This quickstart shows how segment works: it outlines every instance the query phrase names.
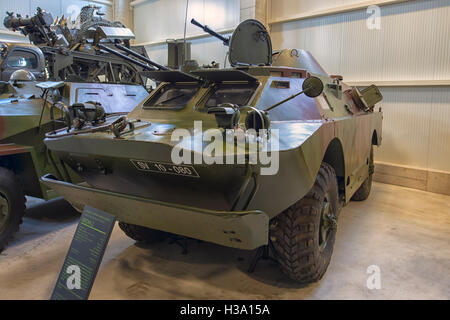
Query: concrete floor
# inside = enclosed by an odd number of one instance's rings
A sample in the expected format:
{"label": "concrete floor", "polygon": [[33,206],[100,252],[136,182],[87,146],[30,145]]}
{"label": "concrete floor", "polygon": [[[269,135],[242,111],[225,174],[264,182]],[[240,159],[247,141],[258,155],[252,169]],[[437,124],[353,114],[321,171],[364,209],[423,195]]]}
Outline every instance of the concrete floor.
{"label": "concrete floor", "polygon": [[[180,247],[165,242],[148,247],[137,245],[125,236],[116,225],[91,294],[91,299],[450,299],[450,197],[386,184],[374,183],[371,197],[365,202],[351,202],[341,213],[337,238],[331,264],[324,278],[318,283],[304,287],[297,285],[285,277],[274,263],[262,260],[253,274],[246,273],[252,253],[206,243],[190,242],[188,255],[182,255]],[[79,215],[63,201],[42,202],[32,199],[23,226],[13,242],[0,256],[0,299],[49,299],[75,229]],[[369,290],[366,285],[368,275],[366,271],[369,265],[378,265],[381,271],[381,289]]]}

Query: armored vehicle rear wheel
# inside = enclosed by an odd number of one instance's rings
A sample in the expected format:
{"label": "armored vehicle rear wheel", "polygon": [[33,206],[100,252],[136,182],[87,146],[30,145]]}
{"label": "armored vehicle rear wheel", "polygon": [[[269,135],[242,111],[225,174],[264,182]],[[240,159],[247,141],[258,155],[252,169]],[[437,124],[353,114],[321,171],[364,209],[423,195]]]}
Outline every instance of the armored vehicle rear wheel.
{"label": "armored vehicle rear wheel", "polygon": [[277,259],[281,266],[283,272],[291,278],[301,283],[310,283],[320,280],[326,271],[331,259],[336,233],[338,213],[340,209],[338,199],[338,189],[337,180],[334,169],[326,163],[322,163],[314,185],[306,196],[277,216],[272,223],[270,236],[276,252]]}
{"label": "armored vehicle rear wheel", "polygon": [[18,231],[19,227],[22,222],[22,218],[25,212],[25,198],[21,184],[17,177],[14,173],[7,169],[0,167],[0,252],[2,251],[14,234],[14,233]]}
{"label": "armored vehicle rear wheel", "polygon": [[373,145],[371,149],[369,160],[369,176],[358,189],[354,194],[351,199],[351,200],[356,201],[362,201],[367,199],[370,193],[372,184],[372,179],[374,168]]}
{"label": "armored vehicle rear wheel", "polygon": [[165,232],[132,224],[125,223],[123,222],[119,222],[119,226],[126,235],[134,240],[138,242],[154,243],[155,242],[161,241],[167,238],[169,234]]}

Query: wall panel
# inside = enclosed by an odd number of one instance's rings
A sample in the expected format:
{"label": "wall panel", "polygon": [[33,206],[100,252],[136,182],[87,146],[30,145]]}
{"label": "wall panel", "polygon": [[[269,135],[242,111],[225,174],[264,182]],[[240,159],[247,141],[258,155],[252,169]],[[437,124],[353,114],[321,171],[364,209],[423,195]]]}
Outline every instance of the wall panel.
{"label": "wall panel", "polygon": [[382,92],[384,99],[380,105],[384,113],[383,126],[383,144],[376,152],[376,160],[378,161],[422,168],[428,168],[428,156],[430,133],[430,119],[434,89],[425,87],[413,88],[404,87],[400,88],[382,88]]}
{"label": "wall panel", "polygon": [[313,1],[309,0],[272,0],[271,11],[271,15],[273,19],[286,17],[296,13],[311,12],[330,8],[344,4],[349,3],[353,1],[337,0],[332,1],[328,0],[317,0]]}
{"label": "wall panel", "polygon": [[[136,40],[135,43],[140,44],[144,44],[151,59],[162,64],[167,64],[167,46],[164,42],[168,39],[179,39],[183,38],[185,10],[186,0],[154,0],[152,1],[146,1],[134,7]],[[186,33],[187,37],[200,35],[205,32],[189,23],[192,17],[200,22],[207,25],[215,30],[223,30],[232,29],[239,23],[241,4],[239,0],[190,0],[189,4],[187,29]],[[221,41],[211,37],[203,37],[188,40],[191,44],[191,58],[197,60],[200,65],[212,63],[212,61],[219,62],[221,67],[223,67],[226,54],[228,50]],[[252,1],[248,1],[250,6]],[[230,36],[230,34],[225,34],[225,36]]]}
{"label": "wall panel", "polygon": [[450,88],[448,87],[433,88],[433,96],[431,101],[430,124],[429,146],[428,157],[428,168],[430,168],[450,172]]}

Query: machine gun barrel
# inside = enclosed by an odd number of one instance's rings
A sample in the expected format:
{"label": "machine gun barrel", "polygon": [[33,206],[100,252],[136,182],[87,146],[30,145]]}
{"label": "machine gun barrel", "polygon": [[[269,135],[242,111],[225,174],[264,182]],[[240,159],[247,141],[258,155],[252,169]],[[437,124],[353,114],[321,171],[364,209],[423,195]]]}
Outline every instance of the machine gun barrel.
{"label": "machine gun barrel", "polygon": [[7,16],[4,19],[3,23],[6,28],[16,30],[22,27],[28,27],[33,26],[37,28],[42,27],[50,27],[54,21],[53,17],[52,17],[51,13],[45,11],[38,7],[37,12],[34,16],[30,17],[23,18],[20,14],[17,14],[15,18],[13,12],[7,12]]}
{"label": "machine gun barrel", "polygon": [[203,25],[194,19],[193,20],[192,18],[191,23],[199,27],[209,34],[223,41],[224,45],[229,46],[229,43],[230,39],[223,36],[208,27],[209,26]]}
{"label": "machine gun barrel", "polygon": [[52,46],[57,40],[57,36],[55,32],[50,29],[51,25],[53,24],[54,20],[51,13],[45,11],[40,8],[37,8],[37,13],[33,16],[24,18],[18,13],[15,18],[13,12],[7,12],[7,16],[4,18],[3,23],[6,28],[15,31],[19,31],[26,36],[29,36],[30,41],[34,44],[39,44],[46,43]]}
{"label": "machine gun barrel", "polygon": [[132,50],[126,47],[119,44],[115,44],[116,47],[121,50],[153,66],[161,70],[170,70],[170,69],[151,60],[144,56],[139,54]]}
{"label": "machine gun barrel", "polygon": [[102,44],[98,44],[97,46],[102,49],[125,60],[130,62],[143,68],[146,70],[151,71],[155,71],[156,69],[144,63],[131,58],[128,56],[117,51],[106,46]]}

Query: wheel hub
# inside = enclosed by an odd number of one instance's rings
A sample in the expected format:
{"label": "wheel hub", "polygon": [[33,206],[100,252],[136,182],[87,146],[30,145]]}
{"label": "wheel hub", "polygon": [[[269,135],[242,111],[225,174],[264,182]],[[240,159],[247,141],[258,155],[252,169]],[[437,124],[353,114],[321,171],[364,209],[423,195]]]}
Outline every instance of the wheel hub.
{"label": "wheel hub", "polygon": [[320,251],[323,251],[327,245],[327,243],[331,233],[337,228],[337,219],[332,209],[333,209],[329,200],[329,194],[327,193],[324,199],[321,215],[319,233],[319,245]]}
{"label": "wheel hub", "polygon": [[3,231],[6,226],[7,222],[9,218],[9,205],[8,201],[4,195],[0,193],[0,233],[3,232]]}

